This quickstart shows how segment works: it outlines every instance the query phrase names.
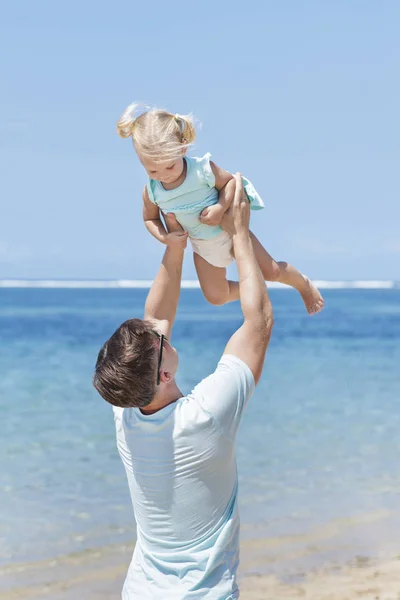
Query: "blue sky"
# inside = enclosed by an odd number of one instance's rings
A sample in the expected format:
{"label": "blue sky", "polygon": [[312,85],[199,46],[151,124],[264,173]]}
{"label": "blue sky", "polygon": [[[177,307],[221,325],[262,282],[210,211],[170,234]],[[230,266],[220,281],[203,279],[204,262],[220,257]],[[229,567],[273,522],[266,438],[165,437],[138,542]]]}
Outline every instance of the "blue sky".
{"label": "blue sky", "polygon": [[[115,132],[115,122],[126,105],[137,99],[178,112],[193,112],[202,124],[193,155],[211,152],[216,163],[231,171],[240,170],[254,182],[268,208],[253,215],[252,228],[275,258],[291,262],[315,279],[400,278],[400,114],[400,4],[397,0],[381,2],[373,0],[226,2],[130,2],[24,1],[2,3],[0,24],[2,88],[0,99],[0,278],[153,278],[164,248],[146,232],[141,219],[141,190],[146,179],[129,141],[119,139]],[[195,278],[190,251],[183,267],[185,278]]]}

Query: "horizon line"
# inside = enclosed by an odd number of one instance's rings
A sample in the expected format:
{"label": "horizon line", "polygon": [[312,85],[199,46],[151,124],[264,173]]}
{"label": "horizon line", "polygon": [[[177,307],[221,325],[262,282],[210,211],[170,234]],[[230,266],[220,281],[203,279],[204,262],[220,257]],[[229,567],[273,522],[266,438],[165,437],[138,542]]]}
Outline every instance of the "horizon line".
{"label": "horizon line", "polygon": [[[64,289],[149,289],[152,284],[153,280],[105,279],[9,279],[0,279],[0,288],[44,288],[51,289],[55,288]],[[313,280],[314,285],[321,289],[396,289],[400,288],[400,281],[390,280]],[[200,287],[198,280],[182,280],[181,289],[199,289]],[[277,282],[268,282],[268,288],[285,289],[290,289],[290,287]]]}

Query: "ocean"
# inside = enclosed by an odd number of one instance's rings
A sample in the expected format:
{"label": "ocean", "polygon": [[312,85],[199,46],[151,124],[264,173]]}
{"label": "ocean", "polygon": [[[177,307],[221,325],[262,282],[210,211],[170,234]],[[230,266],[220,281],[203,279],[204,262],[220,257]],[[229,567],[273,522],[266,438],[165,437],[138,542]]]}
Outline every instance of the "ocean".
{"label": "ocean", "polygon": [[[280,569],[294,576],[297,570],[325,563],[400,551],[398,539],[400,492],[400,288],[385,289],[325,289],[325,311],[309,318],[297,293],[286,289],[271,289],[276,324],[266,358],[264,374],[244,416],[237,443],[243,547],[252,547],[252,557],[243,565],[250,573]],[[147,290],[134,288],[54,289],[20,287],[0,289],[0,409],[2,429],[0,440],[0,565],[21,565],[134,541],[135,534],[133,515],[124,472],[116,449],[112,411],[91,386],[91,378],[99,347],[124,319],[141,316]],[[207,304],[198,289],[183,289],[172,341],[180,353],[178,382],[184,394],[215,368],[225,344],[242,319],[238,303],[216,308]]]}

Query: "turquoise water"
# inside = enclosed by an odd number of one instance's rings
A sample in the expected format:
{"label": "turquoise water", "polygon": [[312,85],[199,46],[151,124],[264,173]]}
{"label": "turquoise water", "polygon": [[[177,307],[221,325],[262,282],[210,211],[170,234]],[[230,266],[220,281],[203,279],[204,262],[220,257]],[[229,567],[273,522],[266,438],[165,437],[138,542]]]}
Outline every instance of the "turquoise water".
{"label": "turquoise water", "polygon": [[[400,290],[326,290],[326,311],[310,319],[296,294],[288,290],[271,290],[276,322],[263,376],[247,411],[238,440],[238,450],[243,538],[277,538],[305,534],[335,520],[354,519],[382,511],[396,519],[400,498]],[[91,388],[91,375],[99,347],[122,321],[133,316],[140,316],[147,290],[133,289],[122,290],[2,289],[0,300],[0,410],[1,414],[0,463],[1,480],[0,563],[5,564],[40,559],[134,539],[134,524],[125,476],[115,446],[111,408]],[[205,303],[199,290],[183,290],[173,340],[180,354],[179,384],[184,392],[213,370],[228,338],[240,322],[239,304],[216,308]],[[348,553],[373,553],[395,538],[393,527],[382,526],[367,534],[360,528],[345,539]]]}

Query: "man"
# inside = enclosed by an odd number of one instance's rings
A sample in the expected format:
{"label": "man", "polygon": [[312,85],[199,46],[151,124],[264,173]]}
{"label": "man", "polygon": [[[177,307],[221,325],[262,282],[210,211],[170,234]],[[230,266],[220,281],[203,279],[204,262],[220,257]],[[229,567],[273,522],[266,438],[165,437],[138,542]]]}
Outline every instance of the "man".
{"label": "man", "polygon": [[191,599],[233,600],[239,597],[236,575],[239,559],[239,520],[237,502],[237,475],[235,455],[236,434],[246,405],[261,375],[273,323],[272,310],[264,280],[255,259],[249,232],[249,204],[244,195],[241,177],[237,173],[235,198],[222,225],[232,236],[239,277],[240,293],[244,322],[229,340],[215,372],[197,385],[188,396],[182,394],[175,381],[178,364],[177,352],[169,342],[179,298],[183,255],[187,237],[181,229],[171,236],[172,242],[167,248],[160,268],[146,301],[144,320],[134,319],[122,324],[99,352],[93,384],[105,400],[113,404],[119,452],[126,470],[137,526],[137,542],[122,593],[122,600],[187,600]]}

